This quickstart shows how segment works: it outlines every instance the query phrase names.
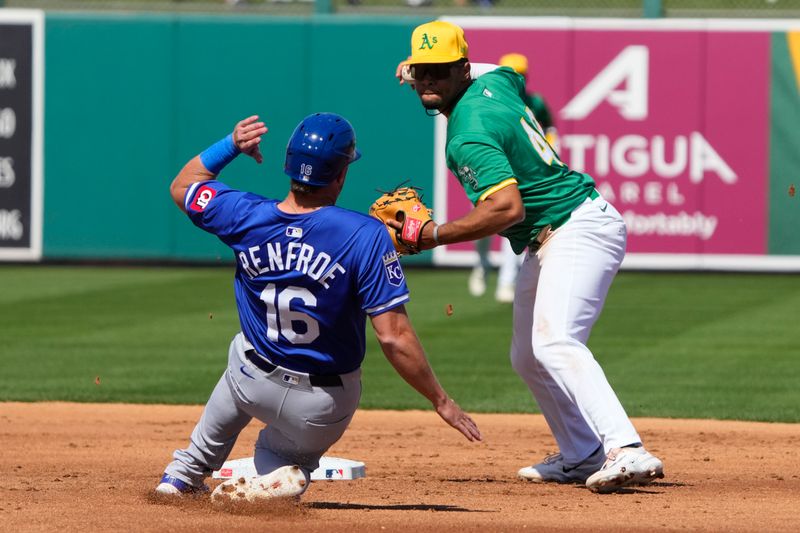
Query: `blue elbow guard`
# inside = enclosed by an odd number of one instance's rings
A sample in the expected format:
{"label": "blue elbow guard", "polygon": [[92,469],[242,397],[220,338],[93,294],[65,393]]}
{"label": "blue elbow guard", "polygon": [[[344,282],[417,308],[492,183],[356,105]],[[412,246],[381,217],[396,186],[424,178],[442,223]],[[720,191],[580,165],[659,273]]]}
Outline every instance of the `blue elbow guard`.
{"label": "blue elbow guard", "polygon": [[231,133],[208,148],[200,154],[200,159],[203,165],[211,172],[216,175],[228,164],[236,158],[240,152],[233,140],[233,135]]}

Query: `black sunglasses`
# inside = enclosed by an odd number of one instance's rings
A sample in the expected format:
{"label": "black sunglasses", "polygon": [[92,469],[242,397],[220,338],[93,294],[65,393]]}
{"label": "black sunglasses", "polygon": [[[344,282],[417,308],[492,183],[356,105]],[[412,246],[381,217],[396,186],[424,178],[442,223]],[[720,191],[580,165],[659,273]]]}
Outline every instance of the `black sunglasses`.
{"label": "black sunglasses", "polygon": [[430,76],[434,80],[443,80],[450,77],[452,68],[463,65],[462,61],[450,63],[431,63],[411,65],[410,68],[410,75],[415,80],[423,80],[426,76]]}

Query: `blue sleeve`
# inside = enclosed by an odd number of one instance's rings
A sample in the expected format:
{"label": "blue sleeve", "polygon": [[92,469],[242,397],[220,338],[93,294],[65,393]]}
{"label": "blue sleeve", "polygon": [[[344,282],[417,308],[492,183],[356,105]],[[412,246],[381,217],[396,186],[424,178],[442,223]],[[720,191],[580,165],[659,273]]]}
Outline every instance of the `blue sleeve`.
{"label": "blue sleeve", "polygon": [[240,205],[244,202],[248,202],[248,194],[243,192],[232,189],[223,183],[213,180],[193,184],[187,191],[184,200],[187,215],[196,226],[223,239],[234,233],[241,218],[241,214],[247,206]]}
{"label": "blue sleeve", "polygon": [[361,303],[361,307],[369,316],[375,316],[401,305],[409,301],[409,293],[399,259],[387,230],[383,225],[376,221],[376,224],[370,224],[362,230],[363,255],[359,263],[358,282],[358,292]]}

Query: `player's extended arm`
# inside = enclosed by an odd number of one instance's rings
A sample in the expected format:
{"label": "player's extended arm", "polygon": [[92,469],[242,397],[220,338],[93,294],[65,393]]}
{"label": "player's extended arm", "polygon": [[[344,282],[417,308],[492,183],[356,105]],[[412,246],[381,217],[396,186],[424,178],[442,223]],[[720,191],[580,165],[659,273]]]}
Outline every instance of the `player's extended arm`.
{"label": "player's extended arm", "polygon": [[479,78],[479,77],[500,67],[495,64],[470,62],[470,77],[474,80]]}
{"label": "player's extended arm", "polygon": [[447,394],[439,383],[428,362],[421,344],[403,306],[400,306],[370,318],[384,354],[400,376],[416,390],[430,401],[441,418],[471,441],[483,439],[475,423]]}
{"label": "player's extended arm", "polygon": [[[525,211],[519,190],[515,184],[510,184],[493,193],[482,201],[465,216],[440,225],[426,224],[422,232],[419,245],[420,249],[429,249],[440,245],[475,240],[495,234],[525,219]],[[386,224],[398,230],[402,230],[402,223],[389,219]]]}
{"label": "player's extended arm", "polygon": [[267,129],[264,123],[258,121],[258,115],[253,115],[237,123],[231,135],[227,136],[190,160],[182,169],[172,182],[170,189],[173,200],[181,209],[185,211],[184,200],[186,191],[195,183],[214,179],[217,174],[241,152],[256,160],[260,164],[263,160],[259,147],[262,135],[266,133]]}

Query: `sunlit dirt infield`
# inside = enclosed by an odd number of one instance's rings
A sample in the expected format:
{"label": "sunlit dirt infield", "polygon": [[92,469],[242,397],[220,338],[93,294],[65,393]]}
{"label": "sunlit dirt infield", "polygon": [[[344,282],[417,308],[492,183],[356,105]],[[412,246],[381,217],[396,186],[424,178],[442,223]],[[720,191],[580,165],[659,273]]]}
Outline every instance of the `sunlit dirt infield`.
{"label": "sunlit dirt infield", "polygon": [[[690,420],[642,419],[634,420],[649,449],[664,460],[666,477],[655,484],[610,495],[595,495],[579,485],[546,485],[523,482],[514,476],[519,467],[535,462],[556,447],[541,415],[475,415],[486,441],[471,445],[431,412],[359,411],[344,438],[327,454],[366,462],[367,477],[359,480],[314,482],[299,504],[287,501],[219,508],[203,498],[169,502],[152,497],[152,491],[174,448],[184,446],[202,407],[196,406],[41,403],[1,403],[0,522],[3,531],[357,531],[453,531],[590,530],[636,530],[797,531],[800,505],[800,469],[796,455],[800,444],[800,425]],[[253,423],[243,432],[231,457],[251,456],[258,425]]]}

